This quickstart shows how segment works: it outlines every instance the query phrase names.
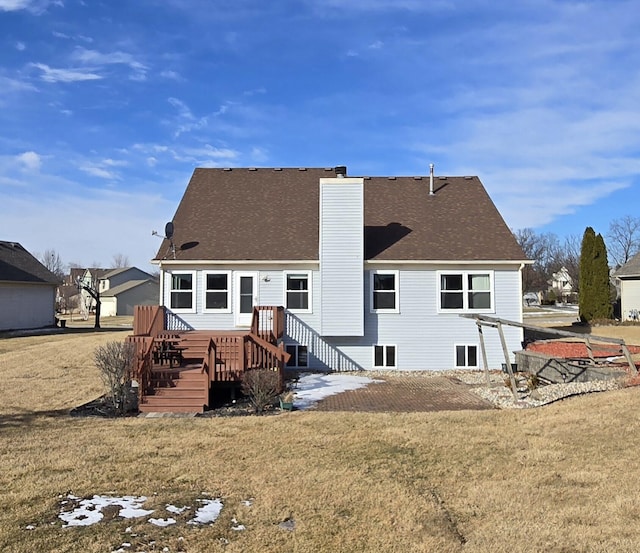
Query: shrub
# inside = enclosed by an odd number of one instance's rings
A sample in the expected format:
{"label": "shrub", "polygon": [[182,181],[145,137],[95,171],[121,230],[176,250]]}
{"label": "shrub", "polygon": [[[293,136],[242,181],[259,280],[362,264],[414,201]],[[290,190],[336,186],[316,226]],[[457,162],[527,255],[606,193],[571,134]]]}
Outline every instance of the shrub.
{"label": "shrub", "polygon": [[278,395],[280,384],[279,376],[277,371],[266,369],[253,369],[245,372],[243,376],[241,387],[242,392],[249,398],[255,409],[256,413],[261,414],[267,406],[273,403]]}
{"label": "shrub", "polygon": [[124,342],[112,341],[96,349],[94,356],[95,361],[106,389],[106,395],[113,408],[114,413],[121,415],[126,412],[128,405],[128,397],[135,355],[135,348],[133,344]]}

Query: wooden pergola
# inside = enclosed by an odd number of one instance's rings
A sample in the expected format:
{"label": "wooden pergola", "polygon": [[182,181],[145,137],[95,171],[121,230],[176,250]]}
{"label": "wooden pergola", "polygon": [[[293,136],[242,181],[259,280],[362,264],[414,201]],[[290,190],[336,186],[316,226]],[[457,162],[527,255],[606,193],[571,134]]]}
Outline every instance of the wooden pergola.
{"label": "wooden pergola", "polygon": [[628,363],[632,375],[636,376],[638,372],[628,347],[623,339],[596,336],[531,325],[505,319],[477,314],[460,314],[461,317],[475,320],[478,330],[487,387],[490,384],[486,351],[483,333],[483,326],[497,329],[500,339],[505,359],[506,369],[510,379],[511,389],[514,397],[517,401],[517,392],[515,380],[503,329],[503,325],[516,327],[555,335],[559,337],[565,337],[576,338],[584,342],[589,356],[590,363],[594,366],[596,362],[593,353],[592,342],[611,343],[619,346]]}

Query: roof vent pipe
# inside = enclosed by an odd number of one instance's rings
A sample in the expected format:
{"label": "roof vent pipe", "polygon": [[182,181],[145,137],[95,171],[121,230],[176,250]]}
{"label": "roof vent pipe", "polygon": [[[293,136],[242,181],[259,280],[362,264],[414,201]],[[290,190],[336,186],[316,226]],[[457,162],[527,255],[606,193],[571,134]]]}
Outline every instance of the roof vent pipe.
{"label": "roof vent pipe", "polygon": [[434,195],[434,164],[432,163],[429,165],[430,169],[430,184],[429,195]]}
{"label": "roof vent pipe", "polygon": [[347,171],[347,170],[346,166],[336,166],[334,169],[337,178],[342,178],[346,177]]}

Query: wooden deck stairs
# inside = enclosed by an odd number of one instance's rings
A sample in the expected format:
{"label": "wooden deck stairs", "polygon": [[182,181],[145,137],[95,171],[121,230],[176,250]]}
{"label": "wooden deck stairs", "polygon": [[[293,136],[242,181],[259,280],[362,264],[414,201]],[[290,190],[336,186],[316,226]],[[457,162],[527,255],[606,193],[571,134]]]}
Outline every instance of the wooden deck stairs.
{"label": "wooden deck stairs", "polygon": [[[254,308],[254,321],[249,331],[209,331],[205,330],[175,331],[166,329],[165,308],[154,306],[136,306],[134,317],[134,334],[127,339],[136,344],[137,364],[135,378],[139,384],[139,394],[138,407],[140,412],[202,413],[209,406],[210,390],[225,385],[239,385],[245,371],[254,368],[276,368],[283,380],[284,366],[289,357],[280,341],[284,332],[284,311],[282,307],[262,306]],[[165,350],[166,344],[171,344],[172,358],[159,353]],[[269,323],[268,329],[264,321]]]}

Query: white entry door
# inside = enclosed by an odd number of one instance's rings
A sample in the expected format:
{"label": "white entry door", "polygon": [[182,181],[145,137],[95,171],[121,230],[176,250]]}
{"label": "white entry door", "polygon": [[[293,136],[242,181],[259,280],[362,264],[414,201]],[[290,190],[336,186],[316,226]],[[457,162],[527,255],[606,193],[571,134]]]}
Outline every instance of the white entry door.
{"label": "white entry door", "polygon": [[258,305],[258,273],[252,272],[236,272],[234,281],[235,299],[234,303],[235,321],[236,326],[249,327],[252,321],[253,307]]}

